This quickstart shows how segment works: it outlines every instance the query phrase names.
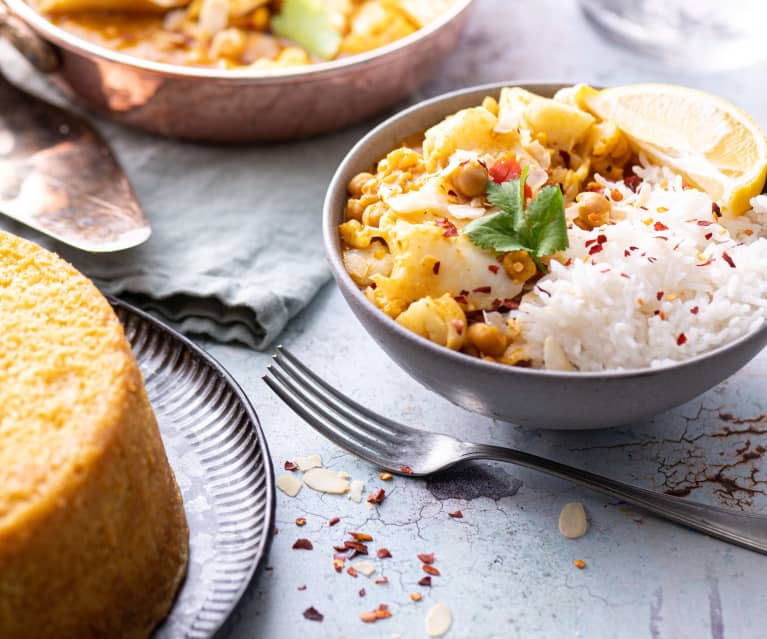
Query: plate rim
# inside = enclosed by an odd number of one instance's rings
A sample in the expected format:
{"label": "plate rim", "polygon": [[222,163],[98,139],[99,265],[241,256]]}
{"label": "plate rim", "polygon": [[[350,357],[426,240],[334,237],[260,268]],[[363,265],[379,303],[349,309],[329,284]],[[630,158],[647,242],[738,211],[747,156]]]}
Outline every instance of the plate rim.
{"label": "plate rim", "polygon": [[[105,294],[108,303],[114,308],[119,308],[137,316],[182,344],[196,355],[206,361],[222,378],[231,388],[241,403],[253,426],[254,433],[262,449],[266,475],[267,507],[265,526],[265,533],[259,544],[257,555],[241,587],[234,596],[232,607],[212,632],[211,638],[215,637],[232,616],[236,609],[241,605],[243,596],[253,583],[255,577],[263,568],[270,550],[274,535],[276,500],[274,481],[274,466],[266,439],[257,414],[249,398],[231,373],[213,356],[187,337],[161,320],[136,306],[114,296]],[[183,588],[187,576],[174,597],[174,606],[179,594]]]}

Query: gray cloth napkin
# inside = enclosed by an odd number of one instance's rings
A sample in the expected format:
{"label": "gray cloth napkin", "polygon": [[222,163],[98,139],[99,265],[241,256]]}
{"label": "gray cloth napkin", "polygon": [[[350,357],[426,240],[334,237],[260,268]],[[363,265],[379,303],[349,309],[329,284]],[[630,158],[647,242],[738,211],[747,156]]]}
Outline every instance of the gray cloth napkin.
{"label": "gray cloth napkin", "polygon": [[[208,335],[220,341],[239,341],[259,349],[266,348],[285,326],[312,298],[329,277],[321,236],[321,211],[325,190],[338,163],[369,125],[306,141],[243,147],[206,146],[162,139],[89,116],[113,147],[134,188],[153,229],[153,236],[142,246],[121,253],[94,255],[72,249],[0,216],[0,227],[53,249],[92,279],[104,292],[121,296],[159,315],[182,331]],[[0,47],[0,66],[11,81],[60,105],[64,101],[8,47]]]}

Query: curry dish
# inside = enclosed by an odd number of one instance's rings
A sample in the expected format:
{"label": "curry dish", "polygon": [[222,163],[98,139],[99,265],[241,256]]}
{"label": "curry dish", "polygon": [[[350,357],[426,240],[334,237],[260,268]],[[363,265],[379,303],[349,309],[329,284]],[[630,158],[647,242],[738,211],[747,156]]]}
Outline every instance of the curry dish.
{"label": "curry dish", "polygon": [[278,69],[342,58],[381,47],[411,34],[435,19],[449,8],[454,0],[29,0],[33,5],[56,25],[85,39],[117,51],[152,61],[172,64],[224,68]]}

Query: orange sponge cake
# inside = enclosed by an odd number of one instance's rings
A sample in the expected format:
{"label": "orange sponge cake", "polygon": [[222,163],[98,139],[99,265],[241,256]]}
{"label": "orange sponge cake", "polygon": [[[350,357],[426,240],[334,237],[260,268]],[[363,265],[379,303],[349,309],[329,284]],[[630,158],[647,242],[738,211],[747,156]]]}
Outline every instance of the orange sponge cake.
{"label": "orange sponge cake", "polygon": [[55,255],[26,241],[0,231],[0,638],[5,639],[146,639],[156,624],[167,614],[187,566],[188,530],[179,492],[169,465],[138,366],[112,308],[91,282]]}

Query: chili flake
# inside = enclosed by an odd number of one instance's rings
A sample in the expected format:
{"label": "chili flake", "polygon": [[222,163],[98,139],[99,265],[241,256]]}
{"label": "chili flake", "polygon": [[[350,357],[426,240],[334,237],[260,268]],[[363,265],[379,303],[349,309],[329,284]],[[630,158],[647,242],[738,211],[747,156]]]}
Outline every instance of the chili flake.
{"label": "chili flake", "polygon": [[697,225],[705,227],[705,226],[709,226],[713,224],[713,222],[712,221],[704,220],[698,220],[697,223]]}
{"label": "chili flake", "polygon": [[377,491],[368,496],[367,502],[373,504],[381,504],[385,497],[385,490],[380,487]]}
{"label": "chili flake", "polygon": [[624,250],[624,257],[630,257],[631,254],[629,250],[625,249],[627,250]]}
{"label": "chili flake", "polygon": [[423,564],[422,566],[422,570],[428,574],[434,576],[438,576],[441,574],[439,570],[435,567],[429,564]]}
{"label": "chili flake", "polygon": [[699,312],[699,308],[700,307],[696,306],[689,310],[692,314],[697,315]]}
{"label": "chili flake", "polygon": [[295,523],[297,526],[301,527],[305,525],[306,523],[306,519],[303,517],[298,517],[300,518],[296,518]]}
{"label": "chili flake", "polygon": [[709,232],[704,235],[704,237],[706,240],[710,240],[712,238],[713,234],[714,233]]}
{"label": "chili flake", "polygon": [[593,255],[595,254],[603,251],[603,248],[601,244],[595,244],[589,248],[589,255]]}
{"label": "chili flake", "polygon": [[368,548],[362,543],[355,541],[345,541],[344,544],[345,548],[353,550],[360,554],[368,555]]}
{"label": "chili flake", "polygon": [[723,250],[722,257],[727,263],[731,268],[736,268],[736,266],[734,262],[727,252]]}
{"label": "chili flake", "polygon": [[358,574],[357,569],[352,566],[348,566],[346,573],[355,578],[357,578]]}
{"label": "chili flake", "polygon": [[433,564],[434,562],[434,553],[424,554],[426,553],[422,553],[417,555],[419,560],[423,563],[428,564]]}
{"label": "chili flake", "polygon": [[687,338],[685,334],[681,332],[677,338],[677,342],[676,342],[678,346],[681,346],[687,342]]}
{"label": "chili flake", "polygon": [[632,191],[636,193],[641,183],[641,178],[635,175],[625,177],[623,181],[625,186],[629,188]]}
{"label": "chili flake", "polygon": [[488,265],[488,270],[495,274],[497,274],[499,271],[499,266],[497,265]]}
{"label": "chili flake", "polygon": [[483,286],[473,289],[473,292],[478,293],[487,293],[487,294],[491,293],[491,289],[492,290],[491,286]]}
{"label": "chili flake", "polygon": [[721,210],[719,206],[716,202],[712,202],[712,212],[717,218],[722,216],[721,215]]}
{"label": "chili flake", "polygon": [[659,301],[663,299],[664,293],[663,291],[658,291],[656,294],[656,299]]}
{"label": "chili flake", "polygon": [[297,587],[297,590],[301,591],[305,591],[307,588],[308,587],[304,584]]}
{"label": "chili flake", "polygon": [[387,558],[391,558],[392,556],[390,551],[386,548],[379,548],[377,552],[377,557],[380,559]]}
{"label": "chili flake", "polygon": [[432,269],[432,270],[435,275],[439,274],[441,262],[440,261],[436,261],[433,266]]}
{"label": "chili flake", "polygon": [[313,549],[313,545],[311,541],[307,539],[303,538],[298,538],[291,548],[296,549],[300,549],[311,550]]}
{"label": "chili flake", "polygon": [[661,231],[668,230],[668,227],[662,223],[658,221],[656,221],[653,226],[654,230],[657,231]]}
{"label": "chili flake", "polygon": [[457,228],[451,221],[446,218],[441,218],[435,221],[435,223],[438,226],[445,229],[443,236],[446,237],[454,237],[458,236],[458,232]]}
{"label": "chili flake", "polygon": [[388,583],[388,577],[386,576],[382,576],[374,581],[375,584],[383,585]]}
{"label": "chili flake", "polygon": [[340,522],[340,518],[338,517],[333,517],[328,521],[328,525],[332,527],[333,526],[334,526]]}
{"label": "chili flake", "polygon": [[358,591],[358,595],[361,597],[364,597],[366,594],[366,592],[364,588],[362,588]]}
{"label": "chili flake", "polygon": [[290,461],[285,461],[284,464],[284,469],[287,471],[291,471],[291,472],[295,471],[299,468],[298,467],[294,462]]}
{"label": "chili flake", "polygon": [[448,513],[448,516],[452,518],[463,518],[462,512],[459,510],[456,511],[451,513]]}
{"label": "chili flake", "polygon": [[431,577],[429,576],[425,576],[419,580],[418,585],[428,587],[432,586],[431,585]]}
{"label": "chili flake", "polygon": [[313,621],[322,622],[325,616],[318,611],[312,606],[308,608],[302,613],[305,619]]}
{"label": "chili flake", "polygon": [[368,542],[373,540],[372,536],[366,533],[354,532],[347,533],[356,541],[364,542]]}
{"label": "chili flake", "polygon": [[464,305],[468,305],[468,303],[464,295],[460,295],[453,298],[458,303]]}
{"label": "chili flake", "polygon": [[608,241],[606,235],[602,234],[599,234],[596,239],[597,243],[599,244],[603,244]]}

